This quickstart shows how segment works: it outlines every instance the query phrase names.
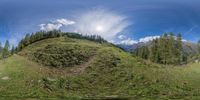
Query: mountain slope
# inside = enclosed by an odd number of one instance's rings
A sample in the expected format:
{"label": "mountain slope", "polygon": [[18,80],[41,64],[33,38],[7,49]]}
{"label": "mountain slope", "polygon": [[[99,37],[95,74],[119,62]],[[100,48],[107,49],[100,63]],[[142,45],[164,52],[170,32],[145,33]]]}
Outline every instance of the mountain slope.
{"label": "mountain slope", "polygon": [[[196,54],[198,52],[198,48],[197,44],[190,42],[184,41],[183,44],[183,51],[188,54]],[[127,51],[134,51],[134,50],[143,46],[151,46],[152,45],[152,41],[151,41],[144,43],[145,42],[140,42],[136,44],[130,45],[121,45],[123,44],[117,46],[121,47]]]}
{"label": "mountain slope", "polygon": [[[88,98],[119,98],[126,99],[130,98],[139,99],[168,99],[189,98],[195,96],[197,99],[200,95],[199,91],[200,89],[198,85],[199,84],[200,72],[199,64],[192,64],[191,67],[181,67],[163,66],[142,61],[131,56],[131,54],[125,52],[118,48],[106,43],[102,44],[86,40],[82,40],[78,39],[68,38],[69,41],[61,37],[62,38],[56,38],[43,40],[30,45],[25,48],[17,55],[15,55],[3,61],[0,61],[0,93],[2,98],[43,98],[65,98],[75,100],[73,99]],[[92,50],[95,53],[82,63],[72,66],[67,66],[59,68],[50,66],[45,67],[43,63],[39,62],[38,64],[33,55],[37,50],[46,50],[46,46],[51,44],[55,44],[60,45],[66,44],[75,45],[89,46],[96,50]],[[77,50],[83,51],[86,49],[77,48]],[[57,51],[52,52],[57,54]],[[90,49],[86,51],[91,51]]]}

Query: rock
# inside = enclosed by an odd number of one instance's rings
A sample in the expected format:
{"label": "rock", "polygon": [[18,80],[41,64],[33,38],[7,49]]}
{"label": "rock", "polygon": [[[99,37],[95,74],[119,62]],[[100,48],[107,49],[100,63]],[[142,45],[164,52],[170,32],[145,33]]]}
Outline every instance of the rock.
{"label": "rock", "polygon": [[51,81],[55,81],[57,80],[49,77],[48,76],[47,80]]}
{"label": "rock", "polygon": [[11,79],[7,76],[5,76],[0,79],[4,80],[8,80]]}
{"label": "rock", "polygon": [[200,61],[199,60],[195,60],[195,63],[199,63]]}

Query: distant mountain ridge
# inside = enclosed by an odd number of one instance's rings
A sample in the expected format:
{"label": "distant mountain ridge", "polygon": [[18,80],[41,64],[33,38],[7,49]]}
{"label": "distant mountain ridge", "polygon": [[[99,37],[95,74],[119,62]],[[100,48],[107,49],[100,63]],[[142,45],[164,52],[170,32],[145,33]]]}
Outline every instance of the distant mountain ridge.
{"label": "distant mountain ridge", "polygon": [[[129,52],[131,52],[137,49],[138,48],[142,47],[143,46],[151,46],[152,45],[152,41],[148,41],[150,42],[141,42],[131,45],[119,44],[118,46]],[[196,54],[198,51],[198,45],[194,43],[187,41],[183,41],[183,52],[184,52],[188,54]]]}

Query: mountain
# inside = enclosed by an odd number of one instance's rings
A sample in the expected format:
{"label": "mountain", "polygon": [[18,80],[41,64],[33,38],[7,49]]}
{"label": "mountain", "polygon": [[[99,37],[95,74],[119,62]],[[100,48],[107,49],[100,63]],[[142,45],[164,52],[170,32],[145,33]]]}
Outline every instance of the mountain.
{"label": "mountain", "polygon": [[197,54],[198,52],[198,45],[194,43],[190,42],[183,42],[183,48],[184,52],[186,52],[188,54]]}
{"label": "mountain", "polygon": [[[188,54],[197,54],[198,50],[198,48],[197,44],[187,41],[183,41],[183,51]],[[141,42],[131,45],[126,45],[122,44],[118,45],[120,47],[129,52],[134,51],[134,50],[143,46],[151,46],[152,42],[153,41],[148,41],[150,42]]]}
{"label": "mountain", "polygon": [[199,65],[198,63],[187,65],[184,67],[178,67],[167,65],[167,66],[156,64],[133,57],[132,55],[109,43],[105,42],[101,43],[85,39],[59,36],[61,37],[47,38],[29,44],[16,54],[6,59],[0,61],[0,100],[13,99],[57,99],[69,99],[73,100],[86,99],[121,99],[125,100],[132,99],[176,99],[189,98],[195,96],[200,95],[199,91],[200,89],[198,84],[200,76],[199,72]]}
{"label": "mountain", "polygon": [[124,49],[124,50],[129,52],[134,51],[134,50],[143,46],[146,46],[151,45],[152,42],[148,41],[150,42],[139,42],[132,45],[121,44],[117,44],[118,46]]}

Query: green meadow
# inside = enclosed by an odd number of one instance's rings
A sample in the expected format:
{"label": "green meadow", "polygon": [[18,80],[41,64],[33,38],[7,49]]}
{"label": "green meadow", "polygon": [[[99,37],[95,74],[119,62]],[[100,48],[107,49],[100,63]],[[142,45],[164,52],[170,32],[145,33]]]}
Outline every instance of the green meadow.
{"label": "green meadow", "polygon": [[[146,61],[139,59],[124,51],[109,44],[101,44],[93,42],[86,40],[81,40],[69,38],[67,42],[65,38],[55,38],[53,39],[48,39],[32,44],[25,48],[20,52],[6,59],[0,61],[0,97],[3,99],[9,98],[16,99],[25,99],[29,100],[36,99],[66,99],[91,99],[95,98],[104,99],[148,99],[152,100],[159,99],[200,99],[200,89],[199,85],[200,81],[200,63],[192,63],[185,65],[180,66],[162,65],[156,64]],[[93,55],[89,55],[88,61],[78,64],[73,67],[59,67],[61,68],[46,66],[42,63],[31,59],[35,59],[33,55],[36,51],[44,49],[47,45],[57,45],[60,44],[67,44],[76,45],[81,44],[82,46],[75,49],[85,52],[87,50],[88,52],[93,51]],[[82,49],[89,46],[91,49]],[[79,53],[73,53],[78,55],[76,56],[80,56]],[[46,59],[41,59],[44,61]]]}

